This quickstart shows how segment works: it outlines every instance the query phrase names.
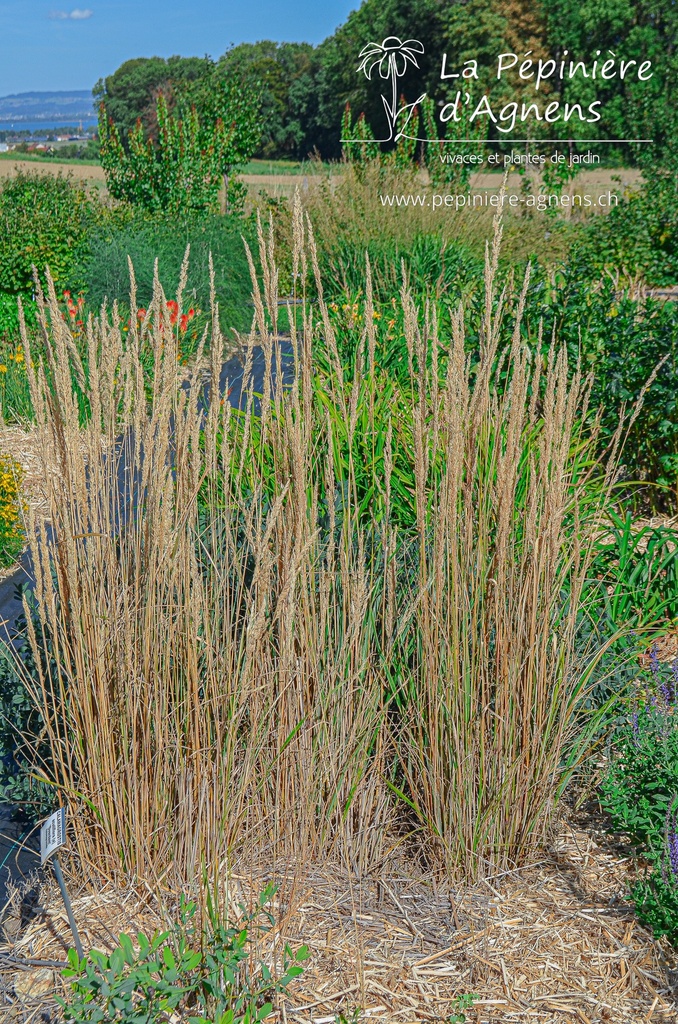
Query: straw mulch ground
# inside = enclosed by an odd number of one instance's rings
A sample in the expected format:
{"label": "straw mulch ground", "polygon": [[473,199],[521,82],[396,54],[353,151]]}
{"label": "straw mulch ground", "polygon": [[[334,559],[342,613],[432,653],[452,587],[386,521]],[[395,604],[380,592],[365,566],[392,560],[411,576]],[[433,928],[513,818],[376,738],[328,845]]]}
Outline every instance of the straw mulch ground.
{"label": "straw mulch ground", "polygon": [[[304,976],[291,986],[290,993],[271,1020],[283,1024],[335,1024],[344,1020],[386,1022],[447,1021],[459,993],[476,993],[479,997],[466,1020],[481,1024],[635,1024],[678,1020],[678,958],[637,924],[624,895],[633,867],[630,851],[604,834],[594,816],[568,811],[541,863],[455,891],[426,878],[397,875],[361,884],[335,870],[316,871],[294,886],[294,906],[276,908],[282,926],[280,938],[294,947],[306,942],[312,951]],[[62,961],[71,942],[67,920],[56,886],[43,888],[23,927],[17,900],[5,913],[6,937],[0,953],[0,1019],[27,1022],[45,1020],[59,973],[32,960]],[[74,907],[85,945],[109,949],[120,930],[150,932],[162,926],[150,897],[137,893],[118,894],[105,889],[99,893],[75,893]],[[243,895],[252,891],[252,880],[234,878]]]}

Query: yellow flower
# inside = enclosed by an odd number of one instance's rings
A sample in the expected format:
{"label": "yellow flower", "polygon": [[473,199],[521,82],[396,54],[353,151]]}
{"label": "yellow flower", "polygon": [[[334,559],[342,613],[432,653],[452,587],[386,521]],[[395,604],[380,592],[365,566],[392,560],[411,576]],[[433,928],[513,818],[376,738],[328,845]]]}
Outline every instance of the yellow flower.
{"label": "yellow flower", "polygon": [[7,366],[3,364],[0,364],[0,373],[6,373],[7,371]]}
{"label": "yellow flower", "polygon": [[24,361],[24,357],[23,350],[19,349],[16,353],[14,357],[17,363],[18,362],[19,363]]}

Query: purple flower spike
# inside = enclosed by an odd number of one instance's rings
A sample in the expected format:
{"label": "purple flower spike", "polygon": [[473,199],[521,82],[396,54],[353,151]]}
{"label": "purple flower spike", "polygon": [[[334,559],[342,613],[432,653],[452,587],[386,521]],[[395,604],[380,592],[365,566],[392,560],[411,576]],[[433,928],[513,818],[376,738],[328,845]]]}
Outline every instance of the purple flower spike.
{"label": "purple flower spike", "polygon": [[668,860],[674,881],[678,881],[678,826],[676,820],[676,813],[671,814],[670,808],[667,813],[666,826],[666,839]]}
{"label": "purple flower spike", "polygon": [[650,662],[650,668],[652,672],[656,677],[660,670],[658,645],[655,643],[652,647],[649,660]]}

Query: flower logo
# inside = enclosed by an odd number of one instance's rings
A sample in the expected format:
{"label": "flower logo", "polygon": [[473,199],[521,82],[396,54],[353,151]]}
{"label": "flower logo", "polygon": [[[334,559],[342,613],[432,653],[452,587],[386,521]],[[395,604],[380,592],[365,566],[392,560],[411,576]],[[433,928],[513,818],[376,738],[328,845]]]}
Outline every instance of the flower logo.
{"label": "flower logo", "polygon": [[397,102],[397,80],[404,75],[409,64],[420,68],[415,55],[424,53],[424,46],[418,40],[410,39],[403,42],[398,37],[390,36],[384,39],[381,44],[369,43],[359,53],[361,60],[357,72],[363,71],[366,77],[371,80],[374,69],[378,67],[380,78],[391,81],[391,98],[390,103],[383,95],[382,98],[389,123],[390,133],[388,139],[382,141],[393,139],[397,117],[405,111],[406,115],[405,125],[409,120],[413,109],[422,98],[398,111]]}

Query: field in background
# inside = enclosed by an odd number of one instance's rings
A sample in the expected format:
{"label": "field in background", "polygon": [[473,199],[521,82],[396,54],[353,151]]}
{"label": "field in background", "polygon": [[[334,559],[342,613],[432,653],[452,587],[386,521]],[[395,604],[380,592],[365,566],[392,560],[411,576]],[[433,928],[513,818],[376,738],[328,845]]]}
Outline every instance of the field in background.
{"label": "field in background", "polygon": [[[328,178],[332,181],[340,179],[343,173],[342,165],[335,164],[321,164],[323,173],[318,173],[318,165],[313,162],[294,164],[289,168],[283,161],[251,161],[245,173],[240,176],[254,195],[263,190],[274,196],[291,197],[297,187],[305,190]],[[95,183],[98,188],[105,189],[105,175],[100,165],[82,161],[56,162],[40,158],[20,159],[4,153],[0,158],[0,178],[11,177],[21,171],[25,173],[36,172],[72,176],[75,181]],[[582,172],[575,180],[574,191],[580,192],[590,186],[615,189],[638,183],[642,180],[641,172],[634,169],[608,169]],[[472,177],[469,188],[479,190],[485,189],[498,191],[501,186],[502,172],[478,173]],[[510,173],[508,180],[508,192],[518,192],[524,179],[517,173]],[[421,181],[425,187],[426,178],[422,176]]]}

